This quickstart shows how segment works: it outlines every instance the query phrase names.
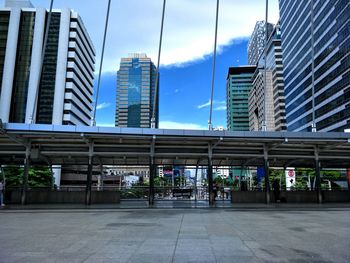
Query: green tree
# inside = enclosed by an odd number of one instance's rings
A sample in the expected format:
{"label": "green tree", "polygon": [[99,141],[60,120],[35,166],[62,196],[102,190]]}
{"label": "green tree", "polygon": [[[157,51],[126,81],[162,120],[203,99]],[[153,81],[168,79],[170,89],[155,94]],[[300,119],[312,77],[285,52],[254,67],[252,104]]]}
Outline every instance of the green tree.
{"label": "green tree", "polygon": [[286,185],[285,176],[284,170],[276,169],[271,169],[270,167],[269,172],[269,179],[271,186],[274,181],[278,181],[281,185],[280,184],[281,189],[286,189]]}
{"label": "green tree", "polygon": [[[28,178],[28,183],[29,187],[51,187],[53,184],[53,175],[51,171],[48,167],[33,167],[29,169]],[[4,167],[4,172],[6,179],[6,186],[10,188],[13,187],[21,187],[23,183],[23,180],[24,168],[20,167]]]}

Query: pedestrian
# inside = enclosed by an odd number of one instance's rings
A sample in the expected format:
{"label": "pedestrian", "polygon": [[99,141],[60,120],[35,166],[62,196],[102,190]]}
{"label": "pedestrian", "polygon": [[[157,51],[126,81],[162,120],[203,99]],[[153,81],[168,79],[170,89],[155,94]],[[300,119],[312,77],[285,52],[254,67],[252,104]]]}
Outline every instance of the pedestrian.
{"label": "pedestrian", "polygon": [[214,199],[215,201],[218,195],[218,186],[215,182],[213,185],[213,189]]}
{"label": "pedestrian", "polygon": [[278,180],[275,180],[272,185],[273,189],[274,196],[275,202],[279,202],[280,200],[280,185]]}
{"label": "pedestrian", "polygon": [[1,206],[5,206],[4,201],[4,189],[5,185],[3,181],[0,181],[0,204]]}

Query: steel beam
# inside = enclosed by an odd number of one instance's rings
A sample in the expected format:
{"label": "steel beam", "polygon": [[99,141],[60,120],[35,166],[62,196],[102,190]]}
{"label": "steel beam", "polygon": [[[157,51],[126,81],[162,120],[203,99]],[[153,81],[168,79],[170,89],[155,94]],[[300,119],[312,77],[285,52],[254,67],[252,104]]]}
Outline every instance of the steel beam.
{"label": "steel beam", "polygon": [[21,201],[22,206],[23,205],[27,204],[27,196],[28,184],[28,180],[30,165],[30,156],[31,146],[29,143],[26,147],[25,157],[24,162],[24,171],[22,181]]}
{"label": "steel beam", "polygon": [[92,193],[92,181],[93,163],[93,144],[91,141],[89,144],[89,150],[88,167],[87,174],[86,189],[85,204],[87,205],[91,205],[91,203],[92,197],[91,199]]}
{"label": "steel beam", "polygon": [[151,208],[154,204],[154,179],[156,175],[157,165],[156,166],[154,157],[152,158],[150,158],[150,170],[149,187],[149,205]]}
{"label": "steel beam", "polygon": [[270,189],[269,172],[269,166],[268,153],[268,149],[267,145],[264,145],[264,162],[265,180],[265,198],[266,204],[270,204]]}
{"label": "steel beam", "polygon": [[150,169],[149,188],[149,205],[150,207],[154,205],[154,179],[156,175],[157,166],[156,164],[154,154],[155,156],[155,148],[156,136],[154,135],[151,143],[150,152]]}
{"label": "steel beam", "polygon": [[210,206],[214,206],[215,202],[215,197],[213,189],[213,173],[212,156],[212,146],[210,142],[208,145],[208,170],[207,174],[208,180],[208,186],[209,200],[209,204]]}
{"label": "steel beam", "polygon": [[323,201],[322,199],[321,182],[321,169],[319,157],[319,151],[318,147],[315,147],[315,166],[316,182],[315,189],[316,187],[317,199],[317,200],[320,205]]}

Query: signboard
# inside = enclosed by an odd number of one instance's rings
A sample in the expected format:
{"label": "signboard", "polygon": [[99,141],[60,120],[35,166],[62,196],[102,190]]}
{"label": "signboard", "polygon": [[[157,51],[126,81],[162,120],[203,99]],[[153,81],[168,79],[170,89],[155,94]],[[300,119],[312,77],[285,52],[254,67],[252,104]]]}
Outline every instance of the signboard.
{"label": "signboard", "polygon": [[286,182],[286,189],[287,191],[291,190],[291,187],[295,186],[296,181],[296,177],[295,168],[288,168],[285,170]]}
{"label": "signboard", "polygon": [[257,182],[260,183],[265,176],[265,171],[264,167],[257,167]]}

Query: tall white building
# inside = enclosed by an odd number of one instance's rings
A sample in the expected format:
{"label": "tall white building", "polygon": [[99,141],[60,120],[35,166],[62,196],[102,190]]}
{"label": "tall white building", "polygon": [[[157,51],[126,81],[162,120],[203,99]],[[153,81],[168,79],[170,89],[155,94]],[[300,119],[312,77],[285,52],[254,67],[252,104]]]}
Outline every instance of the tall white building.
{"label": "tall white building", "polygon": [[95,50],[91,40],[78,13],[69,9],[53,10],[48,33],[48,39],[42,68],[41,66],[44,37],[48,15],[48,10],[41,8],[33,8],[29,0],[8,0],[0,11],[0,118],[3,122],[30,123],[77,125],[89,125],[92,111]]}

